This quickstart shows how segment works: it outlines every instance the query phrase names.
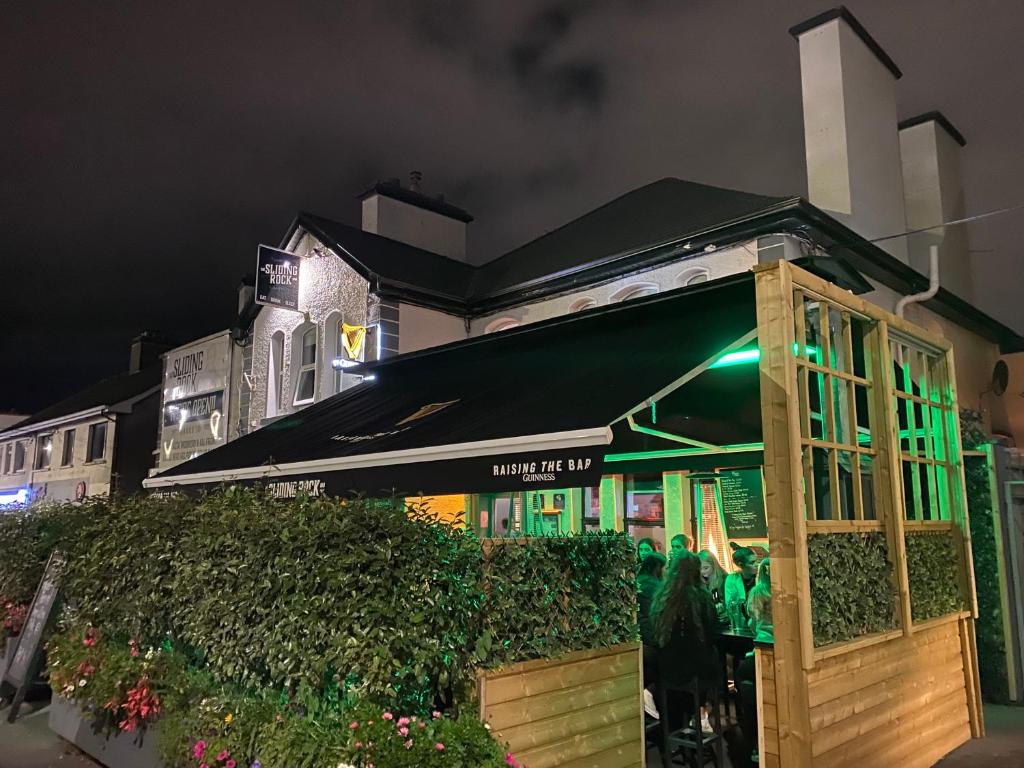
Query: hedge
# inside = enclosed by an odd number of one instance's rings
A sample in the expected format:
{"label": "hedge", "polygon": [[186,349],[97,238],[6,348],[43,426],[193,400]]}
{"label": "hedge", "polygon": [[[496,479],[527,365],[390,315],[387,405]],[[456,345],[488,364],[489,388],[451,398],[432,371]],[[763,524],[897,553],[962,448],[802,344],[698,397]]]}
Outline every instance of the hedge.
{"label": "hedge", "polygon": [[220,681],[256,689],[295,690],[301,685],[324,692],[340,685],[380,702],[420,709],[462,698],[473,684],[473,666],[491,666],[635,639],[634,551],[626,534],[610,533],[528,540],[528,544],[499,546],[486,571],[480,542],[472,533],[430,521],[423,510],[407,508],[397,501],[315,499],[279,500],[257,490],[231,489],[193,500],[142,496],[53,507],[45,514],[73,522],[53,536],[27,514],[6,530],[7,520],[0,523],[0,542],[35,535],[23,582],[38,577],[44,546],[59,545],[66,555],[62,587],[78,621],[99,628],[105,635],[159,646],[167,638]]}
{"label": "hedge", "polygon": [[815,646],[822,646],[894,629],[897,625],[895,594],[886,538],[883,532],[861,533],[817,533],[808,536],[808,557],[810,581],[812,626]]}
{"label": "hedge", "polygon": [[906,554],[912,618],[915,623],[950,614],[962,610],[964,605],[959,580],[959,559],[952,531],[933,532],[910,532],[906,534]]}

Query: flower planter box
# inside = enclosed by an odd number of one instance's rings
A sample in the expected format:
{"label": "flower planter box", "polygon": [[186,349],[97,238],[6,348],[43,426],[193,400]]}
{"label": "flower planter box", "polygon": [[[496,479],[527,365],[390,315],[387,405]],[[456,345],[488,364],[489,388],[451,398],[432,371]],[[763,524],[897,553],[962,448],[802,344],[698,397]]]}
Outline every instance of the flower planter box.
{"label": "flower planter box", "polygon": [[6,673],[8,663],[13,658],[15,647],[17,644],[17,637],[8,637],[5,642],[4,653],[2,657],[0,657],[0,679],[1,681]]}
{"label": "flower planter box", "polygon": [[490,726],[492,733],[500,743],[506,743],[518,760],[532,768],[545,768],[564,765],[599,765],[603,768],[629,768],[643,764],[645,747],[642,695],[641,644],[634,642],[605,648],[571,653],[557,658],[529,661],[494,670],[477,670],[477,683],[481,720]]}
{"label": "flower planter box", "polygon": [[108,768],[160,768],[157,750],[157,728],[150,725],[142,735],[141,744],[137,733],[120,733],[109,738],[93,732],[91,721],[75,703],[59,695],[54,695],[49,710],[49,726],[51,730]]}

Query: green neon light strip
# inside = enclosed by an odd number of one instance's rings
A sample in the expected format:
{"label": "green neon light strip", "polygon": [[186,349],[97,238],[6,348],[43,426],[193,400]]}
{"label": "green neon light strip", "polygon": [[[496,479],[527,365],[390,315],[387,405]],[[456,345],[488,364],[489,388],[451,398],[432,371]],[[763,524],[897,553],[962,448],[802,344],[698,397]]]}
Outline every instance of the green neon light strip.
{"label": "green neon light strip", "polygon": [[608,454],[604,457],[606,462],[628,461],[642,459],[656,459],[746,452],[762,451],[765,446],[762,442],[755,443],[724,445],[711,450],[699,448],[619,453],[621,454]]}
{"label": "green neon light strip", "polygon": [[[730,352],[723,355],[710,365],[708,369],[714,369],[758,362],[760,358],[760,348],[756,348],[743,349]],[[817,358],[817,351],[814,347],[806,346],[805,351],[808,358]],[[793,347],[794,355],[797,354],[798,346],[794,343]]]}

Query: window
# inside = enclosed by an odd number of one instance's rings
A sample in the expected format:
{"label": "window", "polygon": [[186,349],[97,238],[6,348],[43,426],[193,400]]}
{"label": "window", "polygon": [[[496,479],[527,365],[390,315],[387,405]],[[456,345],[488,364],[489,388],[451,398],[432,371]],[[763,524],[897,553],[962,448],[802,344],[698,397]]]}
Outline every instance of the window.
{"label": "window", "polygon": [[42,435],[37,438],[35,463],[34,468],[37,470],[45,470],[50,468],[53,443],[53,434],[48,435]]}
{"label": "window", "polygon": [[314,326],[306,329],[301,336],[299,356],[299,366],[296,381],[294,404],[298,405],[312,402],[315,397],[317,351],[317,330]]}
{"label": "window", "polygon": [[64,432],[63,437],[62,453],[61,466],[69,466],[74,462],[74,453],[75,429],[69,429]]}
{"label": "window", "polygon": [[625,504],[625,530],[638,542],[645,537],[655,540],[655,550],[666,553],[664,522],[663,476],[659,473],[627,475],[624,482]]}
{"label": "window", "polygon": [[485,329],[485,334],[493,333],[508,330],[520,326],[520,322],[513,318],[500,318],[488,324]]}
{"label": "window", "polygon": [[272,335],[268,350],[267,373],[267,390],[265,414],[267,418],[274,418],[283,411],[284,333],[279,331]]}
{"label": "window", "polygon": [[7,474],[12,471],[13,443],[9,443],[0,448],[0,474]]}
{"label": "window", "polygon": [[107,422],[93,424],[89,426],[87,453],[86,462],[92,462],[99,461],[103,459],[105,455],[107,432]]}
{"label": "window", "polygon": [[23,441],[17,441],[14,446],[14,465],[12,471],[16,473],[24,470],[25,466],[25,446]]}
{"label": "window", "polygon": [[682,287],[707,282],[709,279],[709,272],[706,268],[696,267],[684,271],[677,276],[676,281],[677,285]]}
{"label": "window", "polygon": [[569,307],[569,312],[574,313],[586,310],[597,306],[597,303],[595,299],[589,297],[585,297],[576,300],[571,303]]}
{"label": "window", "polygon": [[611,296],[610,302],[615,303],[639,298],[656,294],[659,289],[657,285],[652,283],[639,283],[622,288]]}

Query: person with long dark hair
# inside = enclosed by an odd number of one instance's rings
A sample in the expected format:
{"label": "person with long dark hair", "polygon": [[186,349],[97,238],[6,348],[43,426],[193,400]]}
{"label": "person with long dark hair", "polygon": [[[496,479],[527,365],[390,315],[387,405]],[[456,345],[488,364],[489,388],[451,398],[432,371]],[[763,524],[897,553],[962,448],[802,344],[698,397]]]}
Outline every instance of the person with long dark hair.
{"label": "person with long dark hair", "polygon": [[673,731],[682,726],[695,712],[695,702],[677,689],[692,686],[695,680],[703,687],[718,685],[721,667],[715,645],[718,632],[716,612],[709,592],[704,585],[698,556],[688,551],[679,554],[670,561],[663,581],[655,595],[651,609],[651,628],[654,641],[658,648],[659,681],[667,690],[670,713],[662,713]]}

